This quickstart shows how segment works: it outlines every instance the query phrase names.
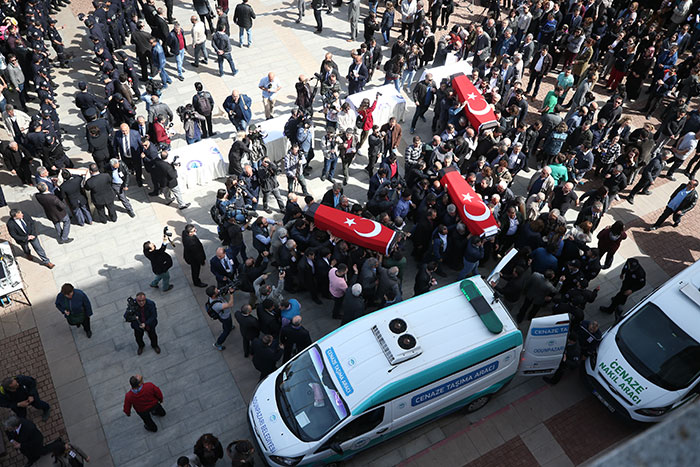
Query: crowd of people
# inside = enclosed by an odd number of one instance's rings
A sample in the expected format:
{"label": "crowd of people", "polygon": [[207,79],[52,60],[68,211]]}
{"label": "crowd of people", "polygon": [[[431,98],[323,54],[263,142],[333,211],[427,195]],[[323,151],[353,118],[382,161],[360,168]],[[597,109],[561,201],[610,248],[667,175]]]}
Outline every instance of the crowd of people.
{"label": "crowd of people", "polygon": [[[207,254],[194,224],[186,224],[180,239],[194,285],[205,289],[207,315],[221,322],[222,331],[212,346],[221,351],[237,321],[244,353],[263,379],[314,341],[302,320],[303,296],[327,307],[339,326],[410,296],[403,283],[414,264],[413,295],[427,293],[441,278],[460,279],[479,273],[479,267],[502,257],[512,247],[519,249],[494,286],[520,322],[532,319],[545,307],[572,316],[566,363],[548,382],[556,383],[564,371],[592,352],[601,333],[587,306],[596,300],[598,289],[589,285],[602,270],[612,267],[615,254],[627,236],[623,222],[604,220],[611,206],[623,198],[632,206],[639,195],[649,195],[660,177],[688,176],[676,188],[650,231],[662,228],[671,216],[676,227],[697,202],[700,113],[690,106],[700,93],[700,15],[689,0],[665,0],[651,4],[597,0],[488,2],[478,21],[450,24],[456,5],[452,0],[403,0],[396,3],[370,1],[360,46],[352,49],[348,74],[341,73],[331,53],[326,54],[317,73],[319,95],[303,73],[295,84],[296,106],[283,130],[289,147],[281,162],[266,157],[262,132],[253,124],[252,99],[236,89],[220,104],[236,131],[228,156],[229,177],[209,209],[222,245]],[[215,135],[212,118],[218,104],[199,81],[191,100],[173,111],[161,99],[171,83],[169,57],[182,81],[186,51],[191,53],[195,69],[214,51],[220,77],[226,61],[234,75],[228,1],[218,0],[216,14],[206,0],[194,0],[189,36],[173,16],[173,3],[95,1],[93,12],[83,17],[99,70],[94,85],[104,86],[104,93],[91,93],[85,80],[78,82],[75,103],[85,121],[84,138],[93,160],[83,176],[66,154],[55,96],[54,68],[70,66],[53,13],[66,4],[60,0],[26,0],[1,4],[0,53],[3,122],[9,137],[0,147],[7,168],[25,185],[32,185],[59,242],[70,243],[71,224],[117,221],[116,199],[131,218],[137,215],[127,195],[129,188],[150,185],[148,194],[176,200],[180,210],[190,207],[177,183],[178,162],[169,156],[175,113],[180,117],[188,145]],[[391,252],[379,254],[317,228],[306,212],[315,202],[373,220],[400,233]],[[448,58],[471,62],[471,81],[493,109],[498,124],[491,130],[472,129],[449,79],[438,82],[420,70],[445,64]],[[363,91],[377,71],[415,104],[406,146],[400,121],[375,121],[378,98],[364,100],[355,111],[340,97]],[[458,170],[496,218],[499,233],[489,238],[471,234],[440,180],[447,168]],[[160,389],[135,374],[124,402],[127,416],[132,405],[150,432],[158,429],[150,414],[165,416]],[[148,333],[152,349],[159,354],[156,304],[141,291],[127,315],[141,356]],[[82,326],[90,339],[92,308],[85,292],[65,283],[55,303],[70,325]],[[11,209],[7,231],[29,257],[31,245],[43,265],[53,267],[38,238],[35,220],[17,208]],[[622,269],[620,291],[601,311],[619,316],[629,295],[645,286],[646,273],[638,261],[629,258]],[[165,234],[160,248],[148,241],[142,248],[155,276],[150,286],[171,291],[169,235]],[[224,454],[221,444],[211,433],[198,440],[193,456],[177,459],[177,465],[211,465]],[[273,117],[282,82],[272,71],[258,81],[266,120]],[[254,9],[244,0],[232,12],[239,29],[238,46],[251,46]],[[19,433],[32,424],[25,418],[28,404],[48,412],[25,378],[6,385],[25,384],[31,399],[5,426]],[[235,465],[250,463],[253,445],[244,440],[228,446]],[[350,43],[359,39],[360,1],[349,3]],[[323,32],[321,9],[331,12],[339,3],[311,1],[319,33]],[[354,200],[344,194],[347,184],[368,183],[367,198]],[[333,184],[326,192],[314,194],[307,183],[317,176]],[[217,284],[208,286],[199,276],[207,261]],[[634,128],[631,115],[644,115],[647,121]],[[280,212],[273,217],[269,197],[273,196]],[[366,160],[364,171],[351,172],[350,167]],[[281,175],[287,180],[286,201],[281,194]],[[516,190],[517,177],[529,180],[524,189]],[[569,210],[579,212],[572,223],[564,218]],[[299,1],[299,21],[304,16],[304,1]],[[140,116],[136,109],[143,101],[147,111]],[[59,442],[65,452],[78,449]],[[313,165],[315,150],[323,157]],[[319,137],[314,126],[326,127]]]}

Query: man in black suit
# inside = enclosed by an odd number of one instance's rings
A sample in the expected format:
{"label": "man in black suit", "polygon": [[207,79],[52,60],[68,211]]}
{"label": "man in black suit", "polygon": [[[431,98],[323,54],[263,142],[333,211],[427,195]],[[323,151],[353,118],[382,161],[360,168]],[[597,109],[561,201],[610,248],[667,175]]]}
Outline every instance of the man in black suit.
{"label": "man in black suit", "polygon": [[[189,207],[192,203],[185,203],[182,197],[182,193],[178,185],[177,172],[171,163],[167,162],[168,155],[168,151],[163,149],[160,156],[154,163],[151,175],[153,181],[158,190],[162,189],[164,191],[167,205],[171,204],[174,198],[177,202],[181,211]],[[157,196],[160,191],[155,191],[148,194],[151,196]]]}
{"label": "man in black suit", "polygon": [[41,263],[51,269],[55,266],[51,263],[39,241],[37,234],[35,221],[29,216],[24,214],[20,209],[10,209],[10,219],[7,223],[8,232],[21,248],[27,257],[31,259],[31,252],[28,245],[31,244],[41,261]]}
{"label": "man in black suit", "polygon": [[89,167],[91,177],[85,182],[85,187],[91,194],[92,203],[95,205],[95,221],[102,223],[107,223],[107,216],[105,212],[105,208],[109,215],[109,220],[116,223],[117,215],[114,203],[115,195],[112,186],[112,180],[111,176],[105,173],[99,173],[97,164],[93,163]]}
{"label": "man in black suit", "polygon": [[429,291],[431,287],[437,284],[436,280],[433,278],[433,274],[437,269],[437,263],[432,261],[425,265],[420,268],[416,276],[414,287],[414,296],[420,295]]}
{"label": "man in black suit", "polygon": [[21,452],[27,459],[27,466],[33,465],[40,457],[48,452],[43,443],[44,436],[38,429],[34,423],[27,419],[11,416],[4,423],[5,432],[11,444]]}
{"label": "man in black suit", "polygon": [[61,175],[64,181],[59,188],[62,199],[67,203],[74,215],[78,225],[82,226],[86,223],[91,225],[93,221],[88,202],[82,186],[84,181],[84,177],[79,175],[72,175],[67,169],[63,169]]}
{"label": "man in black suit", "polygon": [[242,337],[243,343],[244,357],[247,358],[250,354],[251,344],[254,339],[258,338],[260,331],[259,322],[252,314],[252,308],[250,304],[245,304],[241,309],[236,311],[234,314],[236,320],[239,324],[239,329]]}
{"label": "man in black suit", "polygon": [[[150,175],[156,162],[160,157],[158,152],[157,145],[154,145],[147,136],[141,139],[141,143],[143,148],[142,157],[143,166]],[[160,192],[160,188],[155,182],[151,174],[151,180],[154,185],[154,192],[158,193]]]}
{"label": "man in black suit", "polygon": [[291,322],[282,328],[280,336],[280,341],[284,348],[284,352],[283,363],[289,361],[292,357],[294,355],[302,351],[313,343],[312,342],[309,331],[302,326],[302,317],[298,315],[292,318]]}
{"label": "man in black suit", "polygon": [[354,54],[353,59],[353,63],[350,65],[347,77],[348,81],[348,95],[362,91],[369,77],[369,72],[367,68],[363,63],[361,54]]}
{"label": "man in black suit", "polygon": [[275,371],[277,361],[282,357],[283,351],[271,335],[266,334],[259,338],[254,339],[252,344],[253,362],[254,366],[260,373],[260,380],[264,379],[266,376]]}
{"label": "man in black suit", "polygon": [[151,50],[150,39],[152,36],[144,30],[144,24],[140,21],[137,26],[138,29],[132,33],[132,42],[136,47],[136,54],[139,58],[141,73],[141,81],[147,81],[150,74],[149,68],[151,57]]}
{"label": "man in black suit", "polygon": [[182,233],[182,242],[184,250],[184,259],[186,263],[190,265],[192,278],[194,285],[202,288],[207,286],[207,284],[202,282],[199,277],[201,266],[205,265],[206,255],[202,243],[196,235],[196,227],[192,224],[186,224],[186,225]]}
{"label": "man in black suit", "polygon": [[0,151],[2,154],[6,167],[10,170],[13,175],[17,175],[22,183],[26,185],[33,185],[31,170],[31,162],[33,158],[15,141],[11,141],[9,142],[3,142]]}
{"label": "man in black suit", "polygon": [[120,127],[120,132],[115,133],[113,141],[114,149],[114,153],[121,159],[122,159],[131,172],[135,172],[138,187],[143,186],[142,165],[142,159],[143,147],[141,142],[141,138],[138,131],[132,129],[124,122]]}
{"label": "man in black suit", "polygon": [[36,199],[42,207],[46,216],[54,225],[59,243],[68,243],[73,240],[68,237],[70,230],[71,223],[66,204],[56,195],[49,192],[46,184],[41,182],[37,184],[38,193],[36,195]]}
{"label": "man in black suit", "polygon": [[217,282],[217,287],[222,288],[235,277],[237,265],[233,259],[229,257],[226,251],[223,247],[218,247],[215,255],[210,260],[210,269],[216,278]]}

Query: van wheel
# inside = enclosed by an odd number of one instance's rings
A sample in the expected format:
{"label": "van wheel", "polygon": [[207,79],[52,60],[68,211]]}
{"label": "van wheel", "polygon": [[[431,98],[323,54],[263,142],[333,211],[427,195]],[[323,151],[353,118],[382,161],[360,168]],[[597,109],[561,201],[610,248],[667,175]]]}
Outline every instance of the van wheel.
{"label": "van wheel", "polygon": [[467,413],[471,413],[476,411],[484,407],[489,401],[491,397],[490,395],[485,395],[472,401],[466,405],[465,409]]}

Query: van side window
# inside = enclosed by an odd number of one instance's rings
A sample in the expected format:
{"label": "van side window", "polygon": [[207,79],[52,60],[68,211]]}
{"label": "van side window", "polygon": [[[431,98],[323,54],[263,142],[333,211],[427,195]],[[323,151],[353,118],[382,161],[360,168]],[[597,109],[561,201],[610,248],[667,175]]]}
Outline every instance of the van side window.
{"label": "van side window", "polygon": [[336,443],[340,444],[369,432],[378,426],[384,418],[385,408],[382,406],[371,411],[357,418],[341,429],[328,440],[317,452],[327,449],[329,449],[330,444]]}

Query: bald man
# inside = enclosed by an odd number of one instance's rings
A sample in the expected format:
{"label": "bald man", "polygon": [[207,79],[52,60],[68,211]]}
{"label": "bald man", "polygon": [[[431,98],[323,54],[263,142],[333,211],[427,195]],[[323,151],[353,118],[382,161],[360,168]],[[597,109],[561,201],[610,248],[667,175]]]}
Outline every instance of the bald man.
{"label": "bald man", "polygon": [[273,111],[277,96],[281,88],[281,84],[276,78],[275,73],[271,72],[260,80],[259,85],[260,90],[261,88],[266,120],[273,118]]}
{"label": "bald man", "polygon": [[280,336],[280,342],[284,347],[284,353],[283,362],[289,361],[293,355],[300,352],[312,344],[312,342],[309,331],[302,326],[302,317],[298,315],[292,318],[291,322],[282,328]]}
{"label": "bald man", "polygon": [[140,136],[138,131],[130,129],[129,125],[124,123],[120,125],[120,130],[116,132],[113,140],[113,144],[115,152],[118,156],[126,165],[131,172],[135,173],[137,184],[139,187],[143,186],[142,161],[143,148]]}

